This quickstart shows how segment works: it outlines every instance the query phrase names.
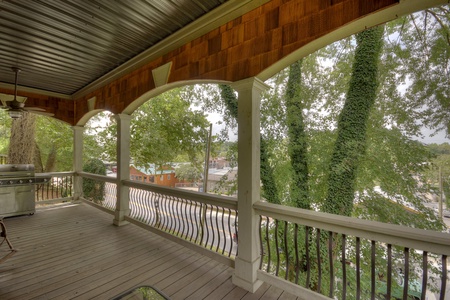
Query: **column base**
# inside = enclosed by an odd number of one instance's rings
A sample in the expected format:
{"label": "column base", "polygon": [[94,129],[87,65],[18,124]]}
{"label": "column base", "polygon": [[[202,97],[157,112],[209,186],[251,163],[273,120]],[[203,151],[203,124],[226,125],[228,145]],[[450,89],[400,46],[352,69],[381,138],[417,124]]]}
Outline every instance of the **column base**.
{"label": "column base", "polygon": [[128,216],[130,212],[130,210],[116,210],[115,213],[113,221],[113,224],[117,226],[121,226],[129,224],[129,222],[127,221],[125,221],[125,216]]}
{"label": "column base", "polygon": [[113,222],[113,224],[116,226],[120,226],[118,227],[123,226],[129,224],[129,222],[127,221],[122,220],[122,221],[114,219]]}
{"label": "column base", "polygon": [[232,277],[232,282],[233,284],[242,288],[252,293],[256,292],[261,285],[262,285],[263,281],[257,279],[257,271],[259,268],[259,258],[253,262],[248,262],[241,259],[238,256],[235,260],[235,271]]}

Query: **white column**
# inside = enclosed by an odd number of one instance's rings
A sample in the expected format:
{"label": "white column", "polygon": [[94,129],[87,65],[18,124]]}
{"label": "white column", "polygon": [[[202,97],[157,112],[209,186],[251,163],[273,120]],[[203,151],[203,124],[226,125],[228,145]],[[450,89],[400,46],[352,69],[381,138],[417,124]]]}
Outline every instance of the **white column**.
{"label": "white column", "polygon": [[[74,133],[73,138],[73,172],[81,172],[83,165],[83,140],[84,126],[73,126],[72,128]],[[74,178],[73,187],[73,197],[72,201],[78,201],[82,194],[82,178],[75,174]]]}
{"label": "white column", "polygon": [[257,271],[259,267],[260,259],[259,239],[258,230],[259,222],[253,208],[253,204],[260,200],[260,106],[261,92],[268,87],[263,82],[256,78],[250,78],[232,84],[232,86],[238,93],[238,209],[239,213],[238,234],[238,241],[239,247],[238,256],[235,261],[235,271],[232,280],[234,284],[247,290],[253,293],[259,288],[262,282],[257,279]]}
{"label": "white column", "polygon": [[113,220],[114,225],[121,226],[126,224],[129,222],[124,221],[124,216],[129,215],[129,188],[123,185],[122,181],[130,178],[129,172],[130,156],[130,127],[131,115],[119,114],[114,116],[117,123],[117,198],[114,222]]}

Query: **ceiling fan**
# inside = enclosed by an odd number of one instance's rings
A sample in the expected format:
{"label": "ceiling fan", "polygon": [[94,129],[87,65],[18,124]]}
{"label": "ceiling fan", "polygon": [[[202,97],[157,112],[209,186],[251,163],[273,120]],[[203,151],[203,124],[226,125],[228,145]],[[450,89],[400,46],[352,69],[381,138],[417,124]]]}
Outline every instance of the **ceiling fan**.
{"label": "ceiling fan", "polygon": [[15,72],[15,82],[14,95],[0,94],[0,100],[3,105],[1,108],[7,110],[11,118],[16,119],[21,117],[25,111],[29,111],[30,112],[47,116],[53,116],[53,113],[48,113],[43,109],[35,107],[25,107],[25,102],[27,98],[25,97],[17,96],[18,73],[22,70],[16,67],[12,67],[13,72]]}

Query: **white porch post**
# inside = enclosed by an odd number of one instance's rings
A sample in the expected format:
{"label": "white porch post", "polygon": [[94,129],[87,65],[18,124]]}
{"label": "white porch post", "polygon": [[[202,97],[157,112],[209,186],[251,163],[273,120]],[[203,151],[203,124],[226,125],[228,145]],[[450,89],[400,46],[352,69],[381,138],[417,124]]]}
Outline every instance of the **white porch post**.
{"label": "white porch post", "polygon": [[129,180],[130,146],[130,126],[131,116],[126,114],[118,114],[114,116],[117,123],[117,199],[115,212],[115,216],[113,221],[114,225],[121,226],[126,224],[129,222],[124,221],[124,216],[129,215],[129,188],[122,183],[123,180]]}
{"label": "white porch post", "polygon": [[238,93],[238,209],[239,213],[238,234],[239,251],[238,256],[235,261],[235,271],[232,280],[234,284],[243,288],[253,293],[259,288],[262,282],[257,279],[257,271],[259,267],[260,259],[260,255],[258,231],[259,222],[253,208],[253,204],[260,200],[260,106],[261,92],[268,87],[263,82],[256,78],[250,78],[232,84],[232,86]]}
{"label": "white porch post", "polygon": [[[83,140],[84,126],[72,126],[74,135],[73,138],[73,172],[82,172],[83,163],[82,159],[83,155]],[[78,201],[82,195],[82,178],[76,174],[74,177],[73,188],[74,192],[72,201]]]}

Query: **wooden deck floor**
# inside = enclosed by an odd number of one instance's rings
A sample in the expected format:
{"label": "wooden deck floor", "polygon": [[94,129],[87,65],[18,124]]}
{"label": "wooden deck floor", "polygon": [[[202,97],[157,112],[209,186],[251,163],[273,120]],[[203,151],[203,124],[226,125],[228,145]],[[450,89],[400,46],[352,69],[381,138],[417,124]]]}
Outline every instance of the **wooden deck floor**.
{"label": "wooden deck floor", "polygon": [[112,216],[85,204],[78,204],[39,209],[34,216],[22,216],[5,219],[9,237],[15,248],[19,249],[18,253],[0,266],[0,299],[108,299],[138,285],[152,285],[173,299],[296,299],[296,297],[266,283],[254,294],[248,293],[244,290],[233,285],[231,281],[232,269],[211,259],[131,224],[121,227],[112,226]]}

